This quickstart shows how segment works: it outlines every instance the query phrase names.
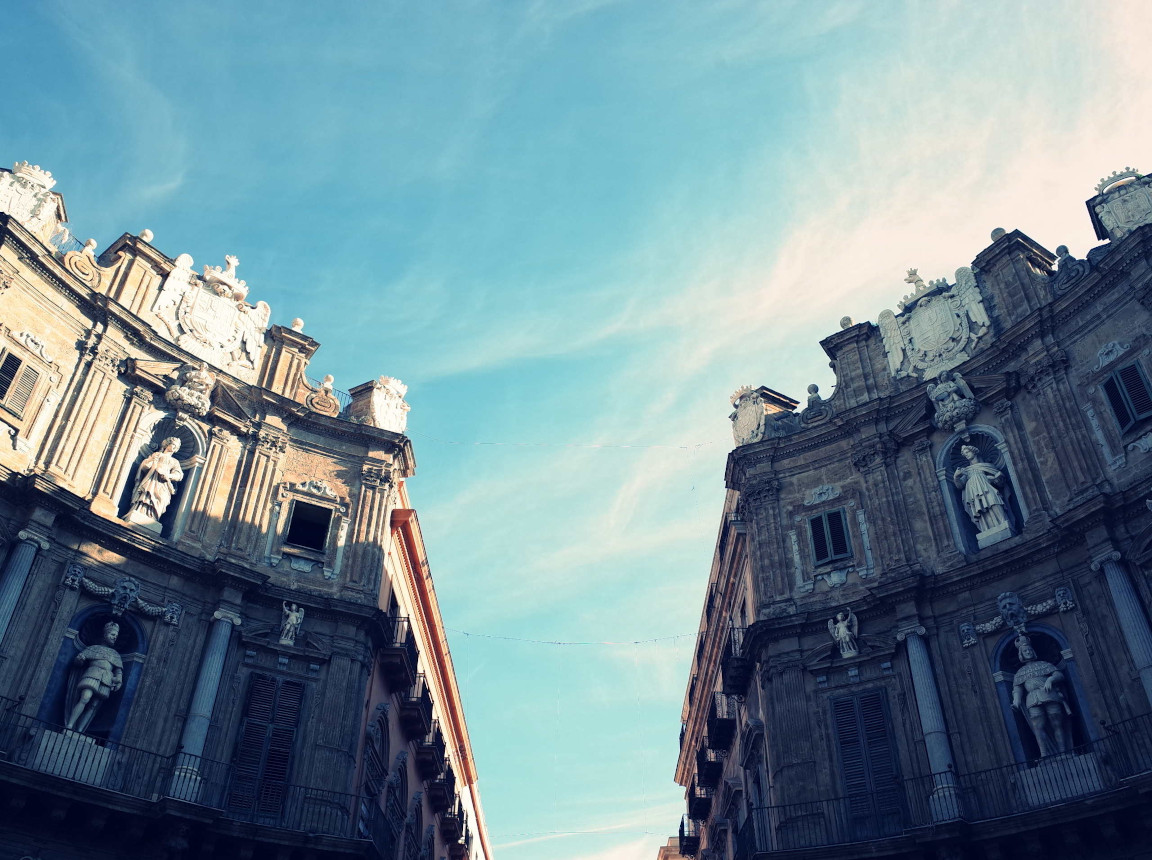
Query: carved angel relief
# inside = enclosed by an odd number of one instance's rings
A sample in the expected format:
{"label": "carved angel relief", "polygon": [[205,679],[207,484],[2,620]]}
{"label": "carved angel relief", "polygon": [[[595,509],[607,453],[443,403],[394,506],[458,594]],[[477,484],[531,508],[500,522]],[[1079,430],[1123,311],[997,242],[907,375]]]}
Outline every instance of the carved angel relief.
{"label": "carved angel relief", "polygon": [[899,316],[888,309],[880,314],[877,321],[883,340],[892,377],[916,376],[931,378],[962,363],[969,357],[973,346],[989,329],[990,323],[973,269],[962,267],[955,272],[956,283],[950,287],[944,278],[926,284],[914,269],[910,269],[905,280],[915,289],[899,303]]}
{"label": "carved angel relief", "polygon": [[181,254],[162,286],[152,311],[155,316],[152,324],[155,329],[198,357],[230,372],[245,381],[253,382],[270,316],[270,306],[262,301],[250,306],[245,300],[248,290],[247,284],[235,276],[239,261],[234,257],[226,258],[227,268],[205,267],[202,277],[192,270],[193,261],[190,255]]}

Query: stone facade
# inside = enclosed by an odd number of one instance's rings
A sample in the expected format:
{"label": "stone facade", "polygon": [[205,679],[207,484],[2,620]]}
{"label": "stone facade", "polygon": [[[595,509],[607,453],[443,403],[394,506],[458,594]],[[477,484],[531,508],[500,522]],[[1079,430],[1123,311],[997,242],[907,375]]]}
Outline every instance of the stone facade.
{"label": "stone facade", "polygon": [[[1053,254],[1019,231],[996,230],[991,244],[952,277],[926,282],[912,269],[904,280],[912,290],[874,325],[846,320],[822,343],[836,373],[836,391],[826,401],[811,389],[807,409],[763,417],[786,401],[741,388],[733,417],[736,443],[726,470],[727,493],[683,718],[677,781],[688,789],[681,850],[713,860],[759,856],[949,858],[1028,856],[1149,857],[1152,826],[1146,792],[1152,785],[1152,585],[1152,180],[1128,169],[1104,180],[1087,207],[1102,243],[1077,260],[1063,245]],[[747,400],[765,403],[752,420]]]}
{"label": "stone facade", "polygon": [[403,384],[387,378],[365,385],[361,400],[305,375],[319,345],[296,320],[290,328],[272,324],[269,304],[251,300],[234,256],[197,271],[187,253],[171,258],[152,244],[152,233],[124,234],[101,253],[72,237],[50,173],[19,163],[0,177],[0,515],[0,799],[0,858],[277,857],[477,858],[490,856],[466,729],[421,539],[404,484],[416,467],[404,426]]}

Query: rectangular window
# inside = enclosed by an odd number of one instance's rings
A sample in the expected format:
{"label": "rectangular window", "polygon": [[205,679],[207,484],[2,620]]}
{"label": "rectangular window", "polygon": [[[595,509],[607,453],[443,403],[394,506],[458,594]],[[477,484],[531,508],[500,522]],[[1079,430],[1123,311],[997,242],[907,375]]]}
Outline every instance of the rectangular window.
{"label": "rectangular window", "polygon": [[285,544],[321,552],[325,550],[332,513],[332,509],[299,501],[294,501],[291,517],[284,543]]}
{"label": "rectangular window", "polygon": [[809,518],[809,526],[814,563],[817,567],[836,560],[852,557],[852,549],[844,509],[836,509]]}
{"label": "rectangular window", "polygon": [[227,805],[229,810],[251,814],[263,819],[279,820],[285,800],[292,754],[304,696],[304,685],[300,682],[254,673],[251,677],[245,713],[238,735]]}
{"label": "rectangular window", "polygon": [[0,363],[0,401],[7,409],[18,417],[23,417],[40,376],[40,372],[12,353],[6,353]]}
{"label": "rectangular window", "polygon": [[831,702],[849,827],[851,840],[873,839],[901,832],[903,828],[904,794],[900,778],[895,745],[891,733],[884,691],[875,690],[835,699]]}
{"label": "rectangular window", "polygon": [[1128,431],[1137,421],[1152,415],[1152,389],[1142,369],[1137,362],[1115,370],[1101,385],[1122,433]]}

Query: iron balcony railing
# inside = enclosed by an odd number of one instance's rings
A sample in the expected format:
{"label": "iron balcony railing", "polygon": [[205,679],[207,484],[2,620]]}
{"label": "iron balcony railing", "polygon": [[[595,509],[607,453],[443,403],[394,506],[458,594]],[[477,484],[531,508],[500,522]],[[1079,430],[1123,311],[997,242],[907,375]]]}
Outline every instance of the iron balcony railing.
{"label": "iron balcony railing", "polygon": [[446,744],[438,720],[433,719],[431,729],[425,737],[417,742],[415,750],[415,764],[418,772],[422,779],[431,780],[440,775],[446,766]]}
{"label": "iron balcony railing", "polygon": [[749,860],[759,854],[887,838],[955,819],[977,822],[1020,815],[1114,790],[1131,777],[1152,772],[1152,713],[1106,727],[1106,737],[1083,745],[1072,752],[967,774],[947,772],[895,782],[872,793],[752,809],[737,832],[735,858]]}
{"label": "iron balcony railing", "polygon": [[731,627],[729,631],[721,659],[721,669],[723,692],[732,695],[742,696],[746,693],[751,679],[753,668],[752,662],[748,656],[744,647],[745,628]]}
{"label": "iron balcony railing", "polygon": [[716,787],[723,772],[724,764],[724,758],[720,752],[710,748],[707,736],[705,736],[696,756],[697,778],[700,784],[712,788]]}
{"label": "iron balcony railing", "polygon": [[694,778],[687,792],[688,805],[687,814],[693,820],[702,821],[707,819],[711,812],[714,793],[714,789],[700,785],[698,779]]}
{"label": "iron balcony railing", "polygon": [[433,707],[433,700],[424,674],[419,672],[415,682],[406,694],[400,697],[398,714],[402,731],[409,740],[425,737],[431,730]]}
{"label": "iron balcony railing", "polygon": [[410,688],[416,681],[419,653],[415,637],[407,617],[381,613],[377,618],[377,625],[375,631],[378,659],[393,692]]}
{"label": "iron balcony railing", "polygon": [[734,697],[722,692],[713,692],[707,719],[707,732],[710,748],[720,751],[726,751],[731,747],[735,734],[738,711],[738,707]]}
{"label": "iron balcony railing", "polygon": [[696,822],[686,815],[682,817],[679,830],[679,853],[685,857],[695,857],[699,849],[700,837]]}
{"label": "iron balcony railing", "polygon": [[[352,397],[349,392],[332,388],[331,393],[340,405],[341,411],[341,415],[351,405]],[[323,386],[323,381],[314,377],[306,376],[307,383],[314,388],[319,389]]]}
{"label": "iron balcony railing", "polygon": [[109,791],[148,800],[170,797],[217,810],[223,817],[284,829],[344,838],[375,838],[374,817],[361,811],[361,798],[356,795],[268,780],[240,780],[231,765],[181,753],[165,755],[119,743],[109,743],[18,713],[15,701],[0,698],[0,760],[16,766]]}

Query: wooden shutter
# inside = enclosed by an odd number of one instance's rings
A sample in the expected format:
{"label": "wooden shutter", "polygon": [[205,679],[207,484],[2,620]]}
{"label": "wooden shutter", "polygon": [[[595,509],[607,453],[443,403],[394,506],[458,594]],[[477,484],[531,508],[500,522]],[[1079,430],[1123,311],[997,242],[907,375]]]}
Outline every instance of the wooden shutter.
{"label": "wooden shutter", "polygon": [[7,405],[15,414],[22,417],[33,392],[40,375],[39,371],[31,367],[26,366],[19,375],[7,398]]}
{"label": "wooden shutter", "polygon": [[829,536],[829,543],[832,559],[851,556],[851,548],[843,509],[829,512],[825,515],[827,520]]}
{"label": "wooden shutter", "polygon": [[809,523],[815,565],[818,566],[828,561],[831,557],[824,514],[810,518]]}
{"label": "wooden shutter", "polygon": [[304,694],[304,685],[298,682],[255,673],[251,676],[245,713],[238,735],[227,807],[232,811],[275,817],[281,812],[290,769],[291,757]]}
{"label": "wooden shutter", "polygon": [[6,398],[21,366],[22,360],[11,353],[7,353],[0,365],[0,399]]}
{"label": "wooden shutter", "polygon": [[903,825],[904,795],[883,691],[876,690],[833,700],[832,704],[845,798],[845,814],[852,839],[874,838],[899,832]]}
{"label": "wooden shutter", "polygon": [[1128,429],[1134,422],[1135,418],[1127,403],[1117,378],[1113,376],[1103,382],[1102,387],[1108,400],[1120,429],[1122,432]]}
{"label": "wooden shutter", "polygon": [[1115,375],[1123,389],[1133,413],[1133,419],[1139,419],[1152,413],[1152,394],[1149,390],[1148,383],[1137,364],[1132,364],[1117,371]]}

